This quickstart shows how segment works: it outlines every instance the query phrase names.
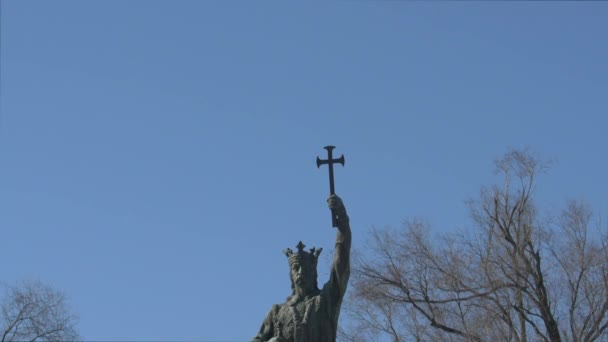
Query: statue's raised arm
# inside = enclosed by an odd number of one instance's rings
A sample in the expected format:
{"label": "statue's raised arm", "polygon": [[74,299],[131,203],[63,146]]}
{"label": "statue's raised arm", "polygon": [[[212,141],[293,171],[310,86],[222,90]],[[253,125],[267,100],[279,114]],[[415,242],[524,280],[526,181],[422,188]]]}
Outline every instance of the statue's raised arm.
{"label": "statue's raised arm", "polygon": [[[331,195],[327,201],[330,209],[335,217],[335,221],[337,224],[337,231],[335,245],[335,250],[332,265],[330,271],[330,278],[324,287],[324,291],[329,291],[330,297],[336,313],[339,313],[342,299],[346,291],[348,281],[350,274],[350,265],[351,233],[348,216],[344,205],[340,197],[336,195]],[[337,317],[335,317],[337,325]]]}

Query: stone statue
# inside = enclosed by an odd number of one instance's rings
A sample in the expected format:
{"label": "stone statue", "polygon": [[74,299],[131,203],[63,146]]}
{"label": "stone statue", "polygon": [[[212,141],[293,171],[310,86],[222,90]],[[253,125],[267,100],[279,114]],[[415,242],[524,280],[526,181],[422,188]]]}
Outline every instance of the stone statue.
{"label": "stone statue", "polygon": [[342,300],[346,290],[350,272],[351,231],[346,210],[341,199],[335,194],[328,197],[328,204],[336,223],[337,231],[334,256],[329,279],[321,290],[317,285],[317,262],[322,249],[311,248],[309,252],[304,250],[304,246],[300,240],[296,253],[290,249],[284,250],[289,262],[292,293],[283,304],[274,304],[262,324],[259,333],[253,338],[253,342],[334,342],[336,337],[338,321]]}

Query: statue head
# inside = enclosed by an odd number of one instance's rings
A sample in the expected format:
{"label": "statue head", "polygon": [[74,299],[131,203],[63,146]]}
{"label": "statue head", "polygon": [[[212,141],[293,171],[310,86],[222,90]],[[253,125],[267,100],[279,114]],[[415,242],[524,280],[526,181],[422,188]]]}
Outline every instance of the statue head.
{"label": "statue head", "polygon": [[322,251],[322,248],[317,249],[313,248],[308,252],[304,250],[305,245],[300,241],[297,247],[297,252],[294,252],[289,248],[284,251],[285,255],[288,257],[292,290],[292,295],[306,295],[318,292],[317,277],[317,265],[318,257]]}

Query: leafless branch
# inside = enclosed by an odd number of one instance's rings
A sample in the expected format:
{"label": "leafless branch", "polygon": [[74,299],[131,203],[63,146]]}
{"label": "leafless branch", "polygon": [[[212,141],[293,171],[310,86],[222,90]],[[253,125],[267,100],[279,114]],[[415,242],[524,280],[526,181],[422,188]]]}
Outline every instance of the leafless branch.
{"label": "leafless branch", "polygon": [[[547,164],[529,150],[512,150],[496,162],[497,171],[503,178],[502,184],[483,188],[478,199],[468,201],[475,229],[431,238],[429,225],[421,220],[407,221],[403,230],[374,230],[369,241],[369,253],[357,259],[353,264],[352,297],[345,305],[365,316],[367,321],[359,320],[358,331],[364,331],[366,326],[393,337],[407,336],[406,327],[415,334],[417,340],[445,340],[472,341],[491,340],[518,341],[539,340],[555,342],[563,339],[575,341],[596,341],[607,336],[608,322],[608,229],[592,232],[590,228],[591,211],[580,202],[572,202],[555,220],[541,221],[534,200],[534,192],[538,176],[547,170]],[[396,312],[408,313],[397,316],[405,322],[396,321]]]}
{"label": "leafless branch", "polygon": [[2,319],[0,327],[2,331],[1,342],[24,341],[74,341],[80,339],[75,327],[77,319],[67,308],[65,295],[38,281],[24,282],[16,286],[6,286],[5,294],[2,300]]}

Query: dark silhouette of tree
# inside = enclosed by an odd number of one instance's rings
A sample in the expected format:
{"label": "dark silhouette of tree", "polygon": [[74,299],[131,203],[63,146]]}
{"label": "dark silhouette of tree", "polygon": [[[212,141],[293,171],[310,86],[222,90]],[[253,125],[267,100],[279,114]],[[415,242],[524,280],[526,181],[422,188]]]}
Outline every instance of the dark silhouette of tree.
{"label": "dark silhouette of tree", "polygon": [[599,222],[594,222],[592,212],[584,202],[571,201],[562,212],[547,219],[541,219],[533,198],[537,175],[544,173],[547,164],[528,150],[512,150],[495,163],[503,184],[482,188],[479,198],[468,202],[475,229],[431,238],[429,226],[422,220],[407,221],[403,230],[373,230],[369,242],[370,255],[361,255],[354,259],[350,294],[344,310],[350,318],[352,326],[341,330],[340,338],[345,341],[369,341],[384,335],[400,341],[608,341],[608,229]]}
{"label": "dark silhouette of tree", "polygon": [[20,341],[78,341],[80,337],[75,328],[77,318],[67,307],[65,294],[37,281],[23,282],[16,286],[6,286],[6,290],[1,303],[1,320],[0,327],[2,335],[1,342]]}

